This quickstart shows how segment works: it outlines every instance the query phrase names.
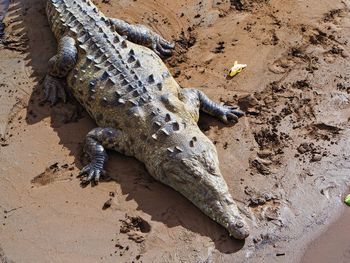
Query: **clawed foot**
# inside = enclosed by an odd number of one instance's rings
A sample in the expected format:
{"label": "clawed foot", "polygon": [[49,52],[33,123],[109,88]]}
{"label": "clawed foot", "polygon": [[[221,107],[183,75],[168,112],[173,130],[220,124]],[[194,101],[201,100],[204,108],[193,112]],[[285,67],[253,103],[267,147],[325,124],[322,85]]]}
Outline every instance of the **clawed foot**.
{"label": "clawed foot", "polygon": [[219,110],[219,112],[220,112],[218,116],[224,123],[228,123],[232,122],[234,123],[238,122],[238,118],[244,116],[244,114],[241,110],[240,111],[238,106],[236,106],[222,105]]}
{"label": "clawed foot", "polygon": [[148,46],[161,57],[166,57],[170,56],[175,46],[175,44],[170,42],[166,40],[161,36],[145,26],[141,25],[138,25],[140,31],[143,36],[147,41],[149,44]]}
{"label": "clawed foot", "polygon": [[56,104],[59,99],[66,103],[67,97],[65,89],[65,81],[62,79],[56,78],[49,75],[46,75],[44,82],[44,96],[45,94],[44,100],[50,102],[52,106],[53,105]]}
{"label": "clawed foot", "polygon": [[158,56],[163,57],[167,57],[171,55],[172,53],[172,49],[174,49],[175,45],[174,43],[171,43],[166,40],[160,36],[156,34],[154,35],[152,42],[152,50],[156,52]]}
{"label": "clawed foot", "polygon": [[92,182],[98,183],[98,182],[100,179],[101,175],[105,174],[104,173],[103,167],[98,163],[94,161],[93,161],[82,169],[79,174],[78,177],[82,178],[81,179],[81,183],[82,185],[86,185]]}

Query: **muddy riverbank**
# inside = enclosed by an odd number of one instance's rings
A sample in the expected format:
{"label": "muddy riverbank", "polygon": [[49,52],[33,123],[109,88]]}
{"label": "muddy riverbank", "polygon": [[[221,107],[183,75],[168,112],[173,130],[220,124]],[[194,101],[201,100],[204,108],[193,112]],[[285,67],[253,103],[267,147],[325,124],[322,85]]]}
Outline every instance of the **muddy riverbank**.
{"label": "muddy riverbank", "polygon": [[350,228],[349,224],[350,220],[350,209],[344,205],[341,213],[339,218],[328,227],[324,231],[321,235],[308,246],[306,252],[301,261],[301,263],[327,263],[329,262],[346,263],[350,261],[350,239],[349,234]]}
{"label": "muddy riverbank", "polygon": [[[0,259],[18,262],[274,262],[298,262],[302,258],[309,243],[334,220],[343,205],[343,193],[349,189],[350,159],[350,80],[349,43],[350,30],[349,3],[344,1],[307,0],[303,1],[271,0],[240,1],[148,0],[129,1],[125,0],[94,1],[103,12],[109,16],[145,24],[177,44],[174,54],[166,63],[178,82],[185,87],[198,87],[215,100],[239,105],[247,114],[235,125],[227,126],[205,115],[200,120],[200,128],[217,146],[221,169],[232,195],[252,229],[251,235],[244,243],[229,238],[225,230],[209,219],[178,193],[153,180],[139,162],[116,153],[111,153],[107,168],[108,178],[95,187],[80,188],[76,175],[86,162],[81,150],[85,135],[96,126],[86,113],[72,100],[54,107],[42,102],[42,80],[45,75],[48,60],[55,54],[56,44],[45,17],[44,0],[14,0],[4,21],[6,25],[5,35],[0,48]],[[227,78],[227,72],[236,60],[249,66],[233,79]]]}

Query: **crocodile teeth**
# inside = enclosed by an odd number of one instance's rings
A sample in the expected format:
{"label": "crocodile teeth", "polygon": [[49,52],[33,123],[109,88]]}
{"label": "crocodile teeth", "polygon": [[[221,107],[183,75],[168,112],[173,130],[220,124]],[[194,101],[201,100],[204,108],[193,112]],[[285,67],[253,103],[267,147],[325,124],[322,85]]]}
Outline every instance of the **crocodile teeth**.
{"label": "crocodile teeth", "polygon": [[155,134],[154,133],[151,137],[155,140],[159,139],[157,138],[159,137]]}

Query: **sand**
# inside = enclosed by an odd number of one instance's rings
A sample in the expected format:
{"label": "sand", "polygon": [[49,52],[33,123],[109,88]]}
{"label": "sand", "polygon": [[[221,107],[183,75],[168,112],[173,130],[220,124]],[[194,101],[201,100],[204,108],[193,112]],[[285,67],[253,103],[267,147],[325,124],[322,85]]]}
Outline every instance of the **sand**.
{"label": "sand", "polygon": [[[55,54],[56,42],[49,29],[44,10],[44,0],[14,0],[11,5],[5,21],[6,28],[0,51],[0,257],[3,262],[250,262],[297,262],[301,260],[308,245],[339,217],[343,207],[343,198],[350,185],[350,125],[349,42],[350,30],[349,1],[308,0],[302,1],[272,0],[239,1],[147,0],[95,1],[101,10],[109,16],[145,24],[169,39],[176,41],[176,49],[173,56],[165,62],[177,80],[183,87],[198,87],[215,100],[239,105],[247,113],[237,124],[227,126],[208,116],[203,115],[199,126],[217,146],[221,168],[231,193],[252,228],[250,237],[244,242],[231,239],[224,229],[209,219],[178,193],[152,179],[140,162],[112,152],[106,169],[109,177],[95,187],[81,188],[76,175],[87,161],[82,152],[83,137],[96,125],[74,101],[52,107],[42,101],[42,80],[45,75],[48,59]],[[232,79],[226,77],[235,60],[249,65],[244,71]]]}

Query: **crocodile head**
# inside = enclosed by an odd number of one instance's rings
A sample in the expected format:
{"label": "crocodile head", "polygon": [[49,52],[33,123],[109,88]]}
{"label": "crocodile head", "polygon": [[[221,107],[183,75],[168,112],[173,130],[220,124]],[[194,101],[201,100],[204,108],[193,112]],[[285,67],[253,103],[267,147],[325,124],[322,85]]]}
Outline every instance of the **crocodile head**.
{"label": "crocodile head", "polygon": [[160,180],[164,183],[170,186],[182,194],[198,207],[204,213],[227,229],[230,234],[237,239],[245,239],[249,234],[249,229],[247,224],[240,215],[236,204],[229,193],[227,185],[223,177],[220,172],[216,149],[212,142],[205,136],[199,136],[195,147],[185,149],[180,153],[171,155],[161,164],[160,173]]}

